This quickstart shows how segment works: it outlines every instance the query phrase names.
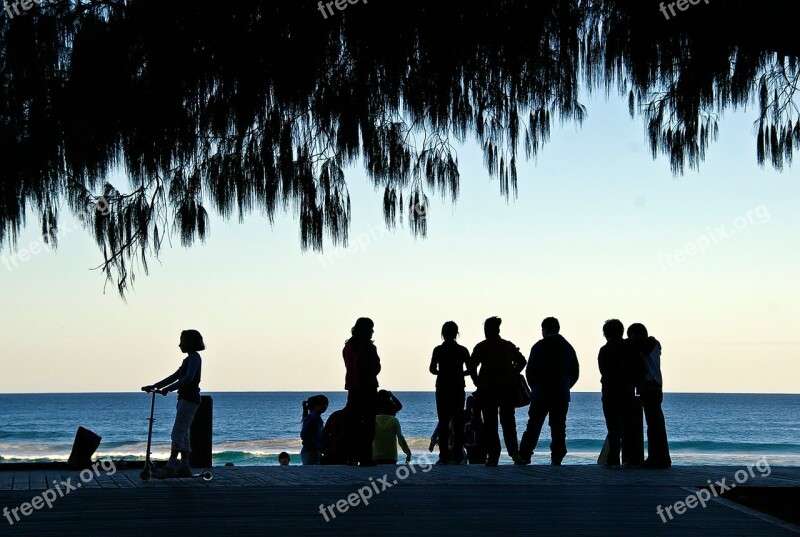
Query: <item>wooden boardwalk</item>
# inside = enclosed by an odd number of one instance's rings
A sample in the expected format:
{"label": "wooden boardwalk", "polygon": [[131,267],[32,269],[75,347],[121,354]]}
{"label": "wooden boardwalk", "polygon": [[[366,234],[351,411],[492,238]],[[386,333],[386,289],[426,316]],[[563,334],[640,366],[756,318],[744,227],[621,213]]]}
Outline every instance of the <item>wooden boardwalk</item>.
{"label": "wooden boardwalk", "polygon": [[[750,487],[800,487],[800,468],[771,468],[769,477],[755,468],[748,474],[745,467],[689,466],[662,470],[608,470],[590,465],[554,467],[544,465],[487,467],[479,466],[412,466],[359,468],[342,466],[214,468],[214,480],[206,482],[198,478],[140,482],[137,470],[118,470],[112,475],[89,476],[59,471],[0,472],[0,507],[10,509],[0,521],[0,535],[140,535],[148,532],[163,535],[418,535],[703,535],[708,534],[762,536],[798,534],[800,528],[715,497],[680,514],[659,515],[657,510],[697,496],[697,488],[724,481],[725,486]],[[25,516],[18,509],[19,523],[11,510],[44,495],[57,496],[54,479],[65,493],[68,481],[74,489]]]}

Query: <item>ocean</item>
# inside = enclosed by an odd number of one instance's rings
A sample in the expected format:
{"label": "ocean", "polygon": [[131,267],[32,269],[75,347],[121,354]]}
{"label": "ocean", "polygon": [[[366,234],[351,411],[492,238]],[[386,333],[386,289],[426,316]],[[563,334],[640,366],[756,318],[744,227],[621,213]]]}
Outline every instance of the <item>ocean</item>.
{"label": "ocean", "polygon": [[[800,466],[800,395],[754,394],[699,394],[667,393],[664,408],[673,463],[681,465],[715,464],[734,465],[748,464],[763,456],[772,465]],[[150,399],[148,393],[34,394],[0,394],[0,462],[66,461],[79,425],[103,437],[95,456],[131,460],[143,460],[146,442]],[[294,463],[299,463],[301,402],[313,392],[203,392],[213,398],[213,461],[215,465],[276,465],[278,452],[288,451]],[[564,464],[595,464],[606,434],[599,393],[573,393],[567,424],[568,453]],[[430,436],[436,424],[434,392],[394,392],[404,406],[398,416],[415,460],[422,462],[427,455]],[[175,395],[156,397],[153,453],[156,459],[168,458],[169,436],[174,417]],[[546,424],[532,464],[549,464],[549,433]],[[345,405],[346,392],[329,392],[330,406],[323,418]],[[518,437],[522,434],[527,418],[526,409],[516,409]],[[500,464],[511,464],[504,449]]]}

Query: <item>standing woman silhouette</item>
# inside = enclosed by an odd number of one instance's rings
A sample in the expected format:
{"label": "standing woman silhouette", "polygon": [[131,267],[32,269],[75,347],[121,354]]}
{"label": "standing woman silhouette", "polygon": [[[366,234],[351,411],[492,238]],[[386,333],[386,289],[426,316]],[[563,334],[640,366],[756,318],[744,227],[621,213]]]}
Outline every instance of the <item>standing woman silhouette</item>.
{"label": "standing woman silhouette", "polygon": [[[446,464],[451,461],[456,464],[461,464],[464,432],[465,375],[470,374],[470,355],[468,350],[455,341],[459,333],[457,324],[453,321],[446,321],[442,327],[441,332],[443,343],[435,348],[433,352],[429,369],[431,373],[437,376],[436,385],[436,405],[438,418],[439,460],[436,464]],[[449,448],[450,424],[452,419],[453,425],[453,440],[452,459]]]}
{"label": "standing woman silhouette", "polygon": [[343,357],[346,368],[345,388],[348,393],[347,399],[348,419],[346,439],[347,447],[347,463],[351,465],[373,466],[372,445],[375,428],[377,393],[378,384],[377,377],[381,369],[380,359],[376,348],[371,339],[374,331],[374,323],[370,318],[362,317],[357,320],[351,331],[351,338],[346,341],[343,351]]}

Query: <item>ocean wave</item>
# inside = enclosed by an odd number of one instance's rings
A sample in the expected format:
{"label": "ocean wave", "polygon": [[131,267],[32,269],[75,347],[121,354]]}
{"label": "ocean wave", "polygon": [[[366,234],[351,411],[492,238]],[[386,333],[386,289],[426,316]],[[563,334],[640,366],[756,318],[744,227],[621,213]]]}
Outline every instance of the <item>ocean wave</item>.
{"label": "ocean wave", "polygon": [[[750,464],[764,456],[771,466],[800,466],[800,454],[739,453],[681,452],[672,451],[673,465],[718,465],[729,466]],[[272,466],[278,464],[278,452],[215,451],[212,456],[212,462],[215,467],[230,464],[237,466]],[[591,465],[596,463],[599,450],[579,451],[572,448],[563,461],[565,465]],[[11,457],[1,456],[0,462],[9,463],[66,462],[67,456],[29,456]],[[130,461],[140,461],[144,459],[143,453],[103,452],[98,451],[94,457],[98,459],[110,458],[115,461],[122,459]],[[438,456],[437,451],[432,454],[425,450],[412,449],[412,462],[418,464],[433,464]],[[533,464],[549,464],[549,448],[535,453],[533,459]],[[152,456],[154,460],[167,460],[170,451],[155,451]],[[290,454],[293,464],[300,464],[299,450],[283,450]],[[511,464],[507,454],[503,452],[502,464]]]}
{"label": "ocean wave", "polygon": [[773,443],[739,442],[699,441],[695,440],[671,441],[669,443],[670,451],[677,452],[684,451],[688,452],[705,453],[721,453],[728,454],[761,452],[779,454],[795,454],[800,455],[800,444],[794,443]]}
{"label": "ocean wave", "polygon": [[[743,460],[763,455],[786,464],[800,465],[800,443],[786,443],[728,442],[693,440],[670,440],[670,448],[674,460],[693,464],[713,464]],[[212,458],[216,464],[232,463],[237,464],[262,465],[277,464],[277,455],[283,451],[299,457],[302,442],[296,437],[247,440],[228,440],[215,443],[212,448]],[[0,442],[0,459],[4,462],[32,462],[67,461],[72,444],[57,444]],[[102,443],[94,455],[98,458],[143,460],[146,447],[145,441],[120,441]],[[605,439],[589,438],[568,439],[569,457],[574,457],[573,463],[595,459],[602,448]],[[415,457],[438,457],[438,448],[431,455],[428,449],[431,439],[423,437],[411,437],[406,439]],[[158,442],[151,446],[152,458],[162,460],[169,457],[170,447],[169,442]],[[549,438],[542,436],[536,454],[549,452]]]}

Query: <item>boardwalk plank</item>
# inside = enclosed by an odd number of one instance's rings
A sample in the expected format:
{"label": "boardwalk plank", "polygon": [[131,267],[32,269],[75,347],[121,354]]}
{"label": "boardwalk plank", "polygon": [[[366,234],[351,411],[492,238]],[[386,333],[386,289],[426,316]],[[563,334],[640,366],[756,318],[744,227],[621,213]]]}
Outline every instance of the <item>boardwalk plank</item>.
{"label": "boardwalk plank", "polygon": [[[45,508],[4,527],[3,535],[52,535],[55,527],[60,535],[139,535],[167,525],[172,535],[214,535],[239,533],[361,535],[494,535],[688,535],[713,534],[774,536],[795,534],[793,529],[717,501],[663,521],[656,509],[685,499],[697,487],[724,478],[731,484],[738,467],[678,467],[663,471],[610,471],[591,465],[556,467],[535,465],[525,467],[503,466],[496,468],[477,466],[414,467],[386,466],[363,468],[341,466],[213,468],[214,478],[210,483],[198,478],[139,481],[138,470],[127,469],[93,479],[95,487],[85,486],[57,499],[52,509]],[[11,509],[31,500],[31,488],[52,483],[52,479],[81,481],[76,472],[0,472],[0,505]],[[800,468],[772,468],[769,477],[754,476],[740,486],[800,486]],[[381,491],[352,508],[345,503],[376,488]],[[336,502],[348,511],[343,513],[336,510]],[[320,513],[320,505],[326,510],[328,521]]]}

